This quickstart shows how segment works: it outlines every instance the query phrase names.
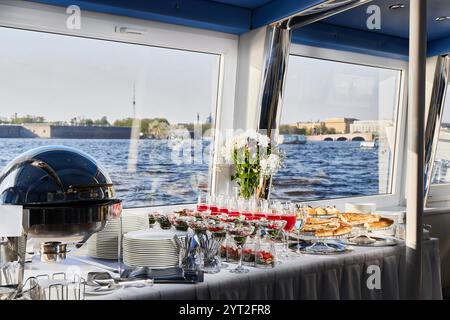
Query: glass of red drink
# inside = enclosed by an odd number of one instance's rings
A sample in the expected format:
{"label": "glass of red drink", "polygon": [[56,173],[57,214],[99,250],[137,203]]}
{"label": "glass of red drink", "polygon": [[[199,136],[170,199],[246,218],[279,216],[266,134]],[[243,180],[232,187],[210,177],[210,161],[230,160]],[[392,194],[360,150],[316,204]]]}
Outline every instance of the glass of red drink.
{"label": "glass of red drink", "polygon": [[294,213],[289,213],[280,216],[281,220],[287,221],[286,222],[286,224],[283,229],[284,231],[289,232],[294,228],[296,221],[296,214]]}
{"label": "glass of red drink", "polygon": [[290,233],[293,229],[296,223],[296,205],[290,202],[287,202],[283,207],[283,213],[280,218],[282,219],[280,220],[286,221],[286,224],[283,229],[284,238],[285,242],[283,252],[284,252],[284,256],[287,260],[288,259],[293,256],[291,255],[294,253],[289,250],[289,241]]}
{"label": "glass of red drink", "polygon": [[201,194],[198,196],[197,207],[197,211],[200,212],[204,212],[208,210],[209,208],[210,196],[207,194]]}
{"label": "glass of red drink", "polygon": [[267,215],[267,219],[270,220],[282,220],[281,218],[281,214],[277,213],[268,213]]}
{"label": "glass of red drink", "polygon": [[244,215],[246,219],[250,217],[253,217],[253,212],[248,211],[244,211],[243,213],[242,211],[242,215]]}

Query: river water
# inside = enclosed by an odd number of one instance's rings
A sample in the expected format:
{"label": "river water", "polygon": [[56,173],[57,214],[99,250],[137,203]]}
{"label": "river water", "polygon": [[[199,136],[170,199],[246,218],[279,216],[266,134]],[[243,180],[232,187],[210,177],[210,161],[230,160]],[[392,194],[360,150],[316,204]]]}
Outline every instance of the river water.
{"label": "river water", "polygon": [[[203,141],[203,161],[199,161],[199,152],[194,158],[182,157],[180,153],[176,153],[166,141],[156,140],[139,140],[137,146],[130,152],[130,140],[24,139],[0,139],[0,170],[15,157],[24,152],[36,147],[48,145],[61,145],[77,148],[89,154],[100,162],[108,171],[115,185],[117,196],[124,200],[124,207],[190,203],[196,202],[199,190],[206,190],[208,184],[209,154],[209,141]],[[286,156],[284,168],[274,177],[272,197],[281,199],[294,201],[379,194],[378,163],[379,153],[377,149],[361,149],[358,142],[309,142],[303,145],[282,145],[282,149]],[[130,158],[135,160],[130,167]],[[136,158],[129,155],[137,154]]]}

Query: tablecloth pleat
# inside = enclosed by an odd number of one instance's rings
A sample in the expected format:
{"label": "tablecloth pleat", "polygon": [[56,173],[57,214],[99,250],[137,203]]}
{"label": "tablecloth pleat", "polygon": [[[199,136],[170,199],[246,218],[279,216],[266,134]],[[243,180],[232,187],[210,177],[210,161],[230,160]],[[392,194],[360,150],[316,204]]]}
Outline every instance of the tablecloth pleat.
{"label": "tablecloth pleat", "polygon": [[[228,271],[236,265],[231,265],[217,274],[211,275],[205,275],[205,282],[197,284],[161,284],[148,288],[132,288],[121,290],[109,295],[95,298],[108,299],[229,299],[237,300],[254,299],[262,300],[267,299],[406,299],[406,278],[405,245],[402,243],[396,246],[376,248],[355,247],[353,252],[338,255],[324,256],[304,255],[291,261],[284,261],[273,269],[260,269],[249,267],[250,272],[246,274],[233,274]],[[424,242],[423,267],[423,299],[442,299],[438,239],[434,239]],[[379,268],[379,279],[375,280],[370,277],[374,275],[374,269]],[[382,287],[373,286],[378,280]]]}

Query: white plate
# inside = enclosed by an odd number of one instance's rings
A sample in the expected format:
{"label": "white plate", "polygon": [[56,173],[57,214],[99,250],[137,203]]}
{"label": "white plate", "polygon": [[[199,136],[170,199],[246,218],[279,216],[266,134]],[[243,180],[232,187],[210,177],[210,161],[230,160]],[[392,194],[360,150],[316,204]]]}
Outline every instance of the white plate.
{"label": "white plate", "polygon": [[161,250],[178,250],[178,247],[175,245],[174,244],[170,245],[164,245],[152,246],[144,244],[145,245],[136,245],[124,244],[123,247],[131,250],[156,250],[160,251]]}
{"label": "white plate", "polygon": [[125,252],[123,256],[131,259],[138,260],[160,260],[158,259],[167,260],[171,260],[178,259],[178,255],[151,255],[153,256],[145,255],[127,254],[126,255]]}
{"label": "white plate", "polygon": [[146,255],[127,254],[124,253],[124,257],[128,257],[134,259],[144,260],[149,259],[147,260],[169,259],[178,259],[178,255],[156,255],[152,256]]}
{"label": "white plate", "polygon": [[135,250],[129,250],[125,249],[124,252],[132,254],[143,255],[170,255],[177,254],[180,252],[177,250],[161,250],[157,251],[153,250],[139,250],[141,251]]}
{"label": "white plate", "polygon": [[176,265],[178,265],[178,263],[177,261],[164,263],[158,262],[137,261],[132,261],[124,260],[124,263],[128,265],[144,267],[148,266],[149,267],[168,267]]}
{"label": "white plate", "polygon": [[174,261],[178,261],[178,257],[174,256],[169,256],[163,257],[165,256],[157,257],[137,257],[133,255],[124,255],[124,259],[138,261],[154,261],[158,262],[159,261],[163,262]]}
{"label": "white plate", "polygon": [[133,261],[138,262],[136,261],[141,261],[165,264],[166,263],[170,263],[175,261],[179,261],[177,257],[166,257],[150,258],[140,257],[128,256],[124,255],[124,260]]}
{"label": "white plate", "polygon": [[137,240],[171,240],[173,239],[175,235],[180,236],[185,236],[186,232],[177,231],[173,230],[160,230],[148,229],[150,230],[146,230],[136,231],[130,232],[125,235],[124,234],[124,239]]}
{"label": "white plate", "polygon": [[158,255],[177,254],[180,252],[177,250],[129,250],[128,248],[124,248],[124,252],[139,254],[148,254],[152,255],[153,254]]}

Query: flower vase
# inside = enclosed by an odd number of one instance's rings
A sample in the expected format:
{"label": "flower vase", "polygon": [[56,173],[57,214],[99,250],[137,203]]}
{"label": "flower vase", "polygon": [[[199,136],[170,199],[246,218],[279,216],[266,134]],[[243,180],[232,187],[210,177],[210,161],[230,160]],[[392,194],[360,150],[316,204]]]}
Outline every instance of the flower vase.
{"label": "flower vase", "polygon": [[269,196],[271,180],[271,176],[266,176],[262,175],[260,178],[258,187],[257,188],[255,194],[257,199],[262,199],[269,200]]}

